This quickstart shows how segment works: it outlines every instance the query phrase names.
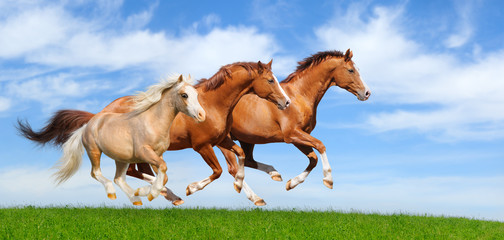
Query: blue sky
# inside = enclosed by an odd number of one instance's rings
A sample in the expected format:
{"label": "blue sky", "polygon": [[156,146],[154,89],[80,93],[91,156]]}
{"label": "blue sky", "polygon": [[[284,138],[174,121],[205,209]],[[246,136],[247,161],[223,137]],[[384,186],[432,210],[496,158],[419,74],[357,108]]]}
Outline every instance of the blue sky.
{"label": "blue sky", "polygon": [[[504,4],[500,1],[319,1],[315,3],[303,1],[218,1],[80,1],[1,1],[0,6],[0,189],[2,193],[1,206],[24,205],[87,205],[130,206],[127,198],[120,192],[116,201],[108,200],[101,184],[90,177],[90,165],[86,157],[80,171],[68,182],[58,187],[53,184],[51,167],[61,155],[58,149],[38,147],[17,135],[13,126],[18,118],[27,119],[38,130],[57,109],[80,109],[96,113],[116,98],[142,90],[170,73],[189,73],[198,78],[211,76],[223,65],[238,61],[273,61],[273,70],[281,80],[294,70],[299,60],[319,51],[352,49],[362,77],[371,88],[372,97],[363,103],[345,90],[330,88],[318,108],[318,125],[312,135],[324,142],[333,171],[334,190],[323,187],[320,162],[303,184],[288,192],[284,190],[286,181],[302,172],[309,161],[292,146],[282,143],[256,146],[256,160],[274,165],[283,176],[284,182],[273,182],[266,174],[246,168],[246,180],[255,192],[267,202],[266,209],[285,208],[393,213],[401,212],[504,220],[504,81],[504,30],[501,25],[504,20]],[[184,207],[213,207],[248,208],[253,206],[245,196],[234,192],[231,178],[227,173],[202,191],[188,197],[183,196],[188,183],[208,177],[211,171],[197,153],[190,149],[164,154],[168,164],[169,187],[186,201]],[[102,162],[104,175],[112,179],[114,163],[105,157]],[[170,203],[160,198],[143,205],[157,207],[171,207]],[[141,182],[129,180],[133,186],[142,186]],[[221,165],[225,166],[222,155],[217,152]]]}

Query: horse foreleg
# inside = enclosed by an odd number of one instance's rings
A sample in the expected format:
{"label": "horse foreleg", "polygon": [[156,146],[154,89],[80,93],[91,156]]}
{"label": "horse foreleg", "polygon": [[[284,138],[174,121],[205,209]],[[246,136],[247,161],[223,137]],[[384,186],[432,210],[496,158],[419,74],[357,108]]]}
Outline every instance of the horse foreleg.
{"label": "horse foreleg", "polygon": [[[126,173],[126,175],[135,177],[148,182],[148,183],[153,184],[154,180],[156,179],[150,165],[146,163],[140,163],[136,164],[130,164]],[[184,202],[181,198],[176,195],[168,188],[164,186],[160,193],[163,196],[168,200],[174,205],[177,206],[183,204]],[[139,195],[148,194],[144,192],[147,192],[151,190],[149,189],[144,189],[142,193],[138,192]],[[138,170],[136,168],[137,166]]]}
{"label": "horse foreleg", "polygon": [[187,196],[193,194],[193,193],[202,189],[208,185],[210,183],[216,179],[219,178],[222,173],[222,169],[215,154],[211,145],[207,144],[195,150],[203,157],[203,158],[208,165],[212,168],[213,172],[214,173],[207,178],[206,178],[198,182],[194,182],[188,185],[187,189],[186,190],[186,194]]}
{"label": "horse foreleg", "polygon": [[141,199],[137,196],[134,195],[134,190],[126,183],[125,178],[126,172],[128,168],[128,163],[125,163],[116,161],[116,174],[114,180],[114,181],[121,189],[127,196],[133,204],[134,205],[138,206],[142,205]]}
{"label": "horse foreleg", "polygon": [[304,182],[307,177],[312,170],[317,164],[317,156],[315,152],[314,152],[312,148],[307,146],[294,144],[297,148],[307,156],[309,160],[309,164],[305,170],[304,172],[293,178],[288,181],[286,185],[286,190],[290,190],[292,189],[301,183]]}
{"label": "horse foreleg", "polygon": [[144,161],[152,165],[155,165],[158,169],[157,175],[151,186],[145,186],[136,190],[135,195],[138,196],[143,196],[148,192],[147,196],[149,201],[151,201],[158,196],[163,188],[167,181],[167,177],[166,173],[167,169],[165,161],[162,158],[162,156],[158,156],[150,146],[144,146],[139,153],[139,157]]}
{"label": "horse foreleg", "polygon": [[[171,201],[173,205],[177,206],[183,204],[184,202],[181,198],[173,193],[170,189],[165,186],[163,186],[163,188],[160,193],[163,196],[169,201]],[[157,179],[155,177],[147,174],[146,173],[143,177],[143,179],[151,184],[153,184],[155,179]],[[149,166],[148,163],[147,166]]]}
{"label": "horse foreleg", "polygon": [[[225,157],[228,168],[228,171],[234,178],[236,175],[238,167],[236,162],[235,153],[231,150],[230,149],[234,143],[231,139],[227,138],[222,142],[216,146],[221,150]],[[253,191],[243,179],[243,185],[242,189],[245,193],[248,199],[253,202],[257,206],[262,206],[266,205],[265,201],[253,192]],[[236,156],[240,157],[237,153]]]}
{"label": "horse foreleg", "polygon": [[[332,171],[327,158],[326,152],[326,148],[322,142],[309,134],[299,129],[294,129],[288,133],[284,134],[284,141],[287,143],[292,143],[299,146],[304,146],[314,148],[320,153],[322,162],[323,170],[323,176],[324,174],[323,182],[325,186],[332,189],[333,187]],[[289,181],[286,187],[289,191]],[[307,155],[310,159],[310,165],[313,160]],[[304,152],[301,148],[300,150]]]}
{"label": "horse foreleg", "polygon": [[273,180],[278,181],[282,181],[282,179],[281,175],[273,166],[269,165],[259,162],[255,161],[254,157],[253,156],[253,152],[255,144],[252,144],[240,141],[241,148],[242,148],[245,154],[245,166],[251,168],[259,170],[268,173]]}

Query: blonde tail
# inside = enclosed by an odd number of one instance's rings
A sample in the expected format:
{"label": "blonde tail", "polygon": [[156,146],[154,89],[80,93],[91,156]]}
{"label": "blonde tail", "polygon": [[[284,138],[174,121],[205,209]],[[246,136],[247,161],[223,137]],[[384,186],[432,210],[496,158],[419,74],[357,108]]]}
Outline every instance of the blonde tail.
{"label": "blonde tail", "polygon": [[58,185],[64,182],[74,175],[79,168],[81,164],[82,160],[82,156],[84,153],[84,149],[82,141],[82,137],[87,124],[86,124],[81,127],[72,133],[68,140],[64,143],[62,147],[63,151],[63,155],[55,165],[54,168],[59,170],[53,174]]}

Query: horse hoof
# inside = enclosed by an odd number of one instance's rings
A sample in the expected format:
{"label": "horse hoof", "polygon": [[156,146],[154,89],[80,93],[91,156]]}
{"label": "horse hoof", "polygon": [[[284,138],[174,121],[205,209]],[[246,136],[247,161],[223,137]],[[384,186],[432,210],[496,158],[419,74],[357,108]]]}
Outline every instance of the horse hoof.
{"label": "horse hoof", "polygon": [[330,189],[333,189],[333,181],[331,180],[323,180],[324,185]]}
{"label": "horse hoof", "polygon": [[134,204],[133,205],[137,206],[141,206],[144,204],[140,201],[136,201],[132,203]]}
{"label": "horse hoof", "polygon": [[177,200],[176,200],[171,203],[175,206],[178,206],[184,203],[185,202],[181,199]]}
{"label": "horse hoof", "polygon": [[115,193],[111,193],[113,194],[107,194],[107,197],[112,200],[115,200],[117,198]]}
{"label": "horse hoof", "polygon": [[234,185],[234,189],[239,193],[241,192],[241,187],[239,187],[236,183],[232,184]]}
{"label": "horse hoof", "polygon": [[266,205],[266,202],[262,199],[256,201],[253,203],[257,206],[262,206]]}
{"label": "horse hoof", "polygon": [[139,192],[140,190],[138,187],[134,194],[134,196],[139,196]]}
{"label": "horse hoof", "polygon": [[189,185],[186,189],[186,196],[188,196],[192,194],[192,192],[190,190]]}
{"label": "horse hoof", "polygon": [[149,201],[151,201],[155,198],[154,197],[153,195],[149,193],[147,197]]}
{"label": "horse hoof", "polygon": [[292,187],[291,186],[291,180],[289,180],[286,184],[286,190],[288,191],[294,188]]}
{"label": "horse hoof", "polygon": [[271,179],[275,181],[279,181],[279,182],[283,181],[283,180],[280,174],[276,175],[271,176]]}

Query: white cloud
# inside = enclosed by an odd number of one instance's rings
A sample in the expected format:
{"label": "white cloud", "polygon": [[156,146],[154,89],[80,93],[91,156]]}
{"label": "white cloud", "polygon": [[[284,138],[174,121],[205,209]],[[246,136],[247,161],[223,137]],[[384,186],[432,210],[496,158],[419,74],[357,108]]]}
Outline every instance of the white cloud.
{"label": "white cloud", "polygon": [[10,99],[6,98],[0,96],[0,112],[5,111],[9,109],[11,105],[11,103]]}
{"label": "white cloud", "polygon": [[43,77],[38,77],[23,81],[13,81],[6,84],[6,91],[7,95],[18,102],[29,100],[36,101],[42,103],[46,111],[54,109],[64,103],[66,98],[81,98],[93,91],[104,89],[109,87],[107,83],[101,82],[101,83],[94,81],[75,81],[79,78],[79,74],[67,74],[63,73],[56,75],[51,75]]}
{"label": "white cloud", "polygon": [[[13,103],[25,99],[39,101],[54,109],[64,100],[85,94],[93,87],[102,87],[66,77],[63,83],[64,92],[57,89],[55,79],[61,78],[61,72],[66,73],[70,69],[79,69],[83,72],[91,74],[133,70],[155,78],[172,72],[191,73],[195,78],[210,77],[223,65],[238,61],[268,61],[279,50],[272,35],[261,33],[255,27],[239,26],[213,27],[220,21],[219,16],[212,14],[203,17],[201,23],[210,30],[202,35],[187,25],[188,32],[183,30],[181,36],[171,36],[162,31],[154,32],[144,27],[150,20],[157,4],[153,4],[149,9],[126,17],[122,27],[117,27],[120,9],[122,1],[92,3],[96,13],[86,17],[77,16],[70,10],[73,6],[67,7],[72,3],[42,4],[26,4],[24,8],[11,7],[13,12],[0,19],[0,43],[0,57],[7,61],[13,60],[25,62],[23,68],[0,69],[0,72],[9,73],[14,79],[6,79],[10,95],[6,95]],[[57,97],[49,103],[44,99]],[[81,5],[90,3],[83,2],[74,4]],[[22,70],[31,69],[28,74]],[[38,86],[47,91],[37,90]],[[108,15],[112,21],[103,17]],[[36,74],[44,74],[41,78]]]}
{"label": "white cloud", "polygon": [[372,101],[393,106],[395,110],[372,114],[363,125],[368,128],[375,131],[404,130],[410,129],[427,134],[439,140],[448,141],[468,139],[477,140],[503,138],[504,132],[499,130],[504,123],[504,114],[500,109],[504,104],[504,95],[498,93],[504,87],[503,77],[504,51],[482,54],[478,58],[461,60],[456,55],[434,52],[420,42],[410,39],[402,31],[402,8],[392,8],[376,7],[373,16],[367,21],[361,20],[359,11],[349,11],[345,16],[333,20],[316,30],[316,34],[322,46],[328,49],[341,49],[352,48],[355,62],[359,66],[363,80],[368,82],[373,92]]}
{"label": "white cloud", "polygon": [[457,1],[455,3],[457,13],[459,18],[457,22],[460,24],[456,27],[458,32],[451,34],[444,42],[445,46],[449,48],[455,48],[460,47],[467,43],[472,36],[474,31],[471,23],[472,21],[472,16],[471,14],[474,10],[474,5],[472,1]]}
{"label": "white cloud", "polygon": [[151,20],[153,16],[154,12],[154,11],[158,5],[158,2],[156,2],[150,6],[147,10],[128,16],[125,23],[125,29],[133,30],[136,29],[141,29],[145,27]]}
{"label": "white cloud", "polygon": [[56,44],[64,38],[68,30],[66,24],[72,24],[64,16],[65,14],[62,9],[53,7],[42,8],[30,9],[26,11],[15,13],[10,16],[4,21],[0,22],[0,47],[0,58],[16,58],[35,50],[54,44]]}

